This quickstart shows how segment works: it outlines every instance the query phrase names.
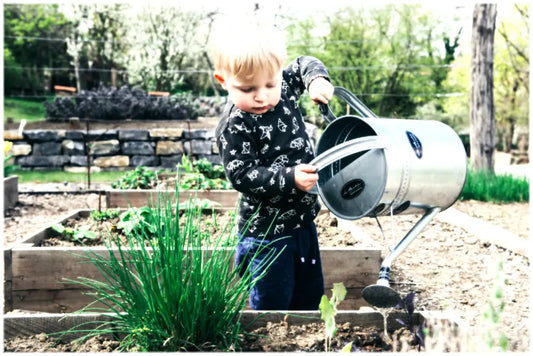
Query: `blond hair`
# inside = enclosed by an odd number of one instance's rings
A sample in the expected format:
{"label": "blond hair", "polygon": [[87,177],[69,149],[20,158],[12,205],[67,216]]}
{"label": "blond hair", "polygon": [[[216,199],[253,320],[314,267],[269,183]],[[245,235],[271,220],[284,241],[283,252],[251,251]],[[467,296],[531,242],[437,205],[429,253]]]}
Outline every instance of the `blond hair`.
{"label": "blond hair", "polygon": [[220,25],[214,32],[212,39],[212,51],[215,69],[216,70],[232,76],[238,79],[248,79],[253,76],[257,71],[266,72],[273,75],[282,68],[286,59],[286,49],[285,38],[283,32],[275,26],[269,23],[255,19],[244,21],[244,24],[241,18],[239,21],[225,22]]}

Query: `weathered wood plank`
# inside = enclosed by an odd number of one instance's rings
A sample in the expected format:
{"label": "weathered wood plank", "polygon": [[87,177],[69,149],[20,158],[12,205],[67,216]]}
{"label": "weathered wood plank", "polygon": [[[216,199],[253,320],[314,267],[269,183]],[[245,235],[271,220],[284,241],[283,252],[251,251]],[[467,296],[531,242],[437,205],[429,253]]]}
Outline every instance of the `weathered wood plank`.
{"label": "weathered wood plank", "polygon": [[[94,302],[94,299],[84,294],[90,290],[80,289],[58,290],[48,290],[40,289],[38,290],[33,290],[13,291],[13,297],[15,309],[39,312],[52,313],[71,313],[80,310],[92,302]],[[103,307],[103,304],[95,304],[94,307]]]}
{"label": "weathered wood plank", "polygon": [[[170,199],[175,200],[176,191],[138,190],[129,189],[131,190],[110,190],[106,191],[106,203],[107,208],[117,208],[140,207],[149,205],[153,205],[157,201],[159,194],[166,196],[167,194]],[[178,191],[178,199],[180,204],[191,199],[206,200],[210,200],[218,203],[225,208],[236,208],[239,197],[239,193],[234,190],[211,190],[185,191]]]}
{"label": "weathered wood plank", "polygon": [[[89,278],[100,279],[100,273],[95,266],[86,259],[86,253],[90,251],[100,256],[109,256],[109,251],[105,247],[77,248],[54,247],[38,248],[22,248],[14,247],[12,251],[11,277],[13,290],[54,289],[72,289],[71,285],[64,283],[69,279],[75,279],[80,276]],[[380,250],[376,249],[336,248],[322,248],[321,255],[326,289],[331,287],[335,283],[343,282],[346,287],[354,287],[365,286],[374,282],[380,266]],[[119,253],[115,249],[115,254]]]}
{"label": "weathered wood plank", "polygon": [[[95,300],[84,293],[90,290],[79,289],[59,290],[48,290],[40,289],[38,290],[30,290],[14,291],[12,295],[14,308],[7,310],[9,311],[14,309],[48,313],[71,313],[80,310]],[[356,310],[369,304],[362,298],[362,291],[363,287],[357,288],[347,288],[347,294],[344,301],[341,302],[338,307],[339,310]],[[331,290],[326,288],[325,294],[330,298],[331,296]],[[102,307],[102,304],[96,305]]]}
{"label": "weathered wood plank", "polygon": [[334,283],[342,282],[347,287],[363,287],[374,283],[380,268],[381,260],[381,250],[377,248],[347,248],[322,247],[320,251],[324,276],[325,288],[331,288]]}

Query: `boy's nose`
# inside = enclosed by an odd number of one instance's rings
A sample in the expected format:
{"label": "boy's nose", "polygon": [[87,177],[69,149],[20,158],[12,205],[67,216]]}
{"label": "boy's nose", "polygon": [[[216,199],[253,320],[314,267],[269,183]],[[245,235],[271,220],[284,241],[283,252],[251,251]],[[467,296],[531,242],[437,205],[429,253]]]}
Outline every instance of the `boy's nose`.
{"label": "boy's nose", "polygon": [[258,90],[255,95],[254,98],[254,100],[258,102],[262,102],[262,101],[266,100],[266,94],[264,90]]}

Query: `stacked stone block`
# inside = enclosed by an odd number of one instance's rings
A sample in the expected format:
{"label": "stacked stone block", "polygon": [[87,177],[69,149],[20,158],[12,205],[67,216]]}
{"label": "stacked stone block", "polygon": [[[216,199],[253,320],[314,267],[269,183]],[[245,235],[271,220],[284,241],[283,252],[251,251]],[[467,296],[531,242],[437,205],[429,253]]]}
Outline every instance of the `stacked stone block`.
{"label": "stacked stone block", "polygon": [[[14,142],[12,150],[14,157],[13,163],[25,170],[56,170],[60,169],[75,172],[83,172],[87,170],[88,160],[92,171],[105,170],[130,170],[138,166],[145,166],[157,169],[173,169],[180,163],[184,154],[195,159],[205,158],[214,164],[221,164],[214,136],[214,129],[155,128],[147,130],[93,130],[89,131],[79,130],[34,130],[24,131],[21,136],[15,131],[4,131],[4,139]],[[317,142],[317,127],[311,124],[307,124],[307,130],[314,144]]]}
{"label": "stacked stone block", "polygon": [[173,128],[165,129],[158,128],[149,130],[93,130],[88,132],[81,130],[36,130],[24,131],[22,136],[10,131],[4,132],[4,139],[13,141],[14,163],[27,170],[61,169],[69,171],[82,171],[87,168],[87,160],[90,159],[91,170],[129,170],[141,165],[158,169],[165,168],[175,168],[185,154],[196,159],[205,158],[216,165],[220,163],[218,152],[214,139],[214,130],[201,129],[191,130]]}

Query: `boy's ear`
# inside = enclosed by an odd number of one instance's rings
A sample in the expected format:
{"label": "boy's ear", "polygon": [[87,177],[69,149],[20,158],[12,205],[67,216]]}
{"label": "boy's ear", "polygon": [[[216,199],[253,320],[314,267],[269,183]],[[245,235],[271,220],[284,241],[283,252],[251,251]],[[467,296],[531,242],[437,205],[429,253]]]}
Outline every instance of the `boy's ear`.
{"label": "boy's ear", "polygon": [[214,75],[215,79],[221,84],[224,89],[226,89],[226,83],[224,78],[220,72],[216,71],[215,70]]}

